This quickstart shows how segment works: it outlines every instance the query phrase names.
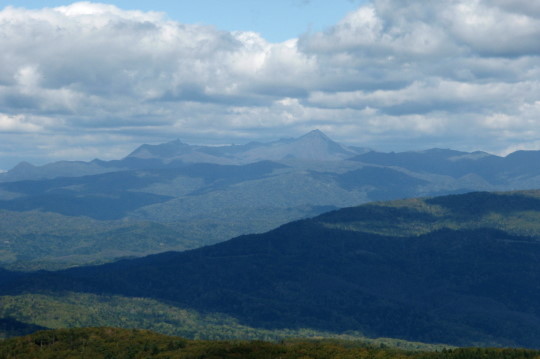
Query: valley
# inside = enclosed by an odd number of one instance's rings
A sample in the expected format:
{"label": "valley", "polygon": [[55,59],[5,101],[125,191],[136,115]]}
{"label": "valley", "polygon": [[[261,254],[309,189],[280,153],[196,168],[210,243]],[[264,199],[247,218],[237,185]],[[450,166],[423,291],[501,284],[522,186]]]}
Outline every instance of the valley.
{"label": "valley", "polygon": [[24,162],[0,176],[0,266],[17,270],[57,269],[86,264],[108,262],[124,257],[134,257],[171,250],[186,250],[220,242],[243,234],[262,233],[294,220],[311,217],[335,209],[375,201],[478,191],[497,191],[536,188],[540,187],[540,169],[527,163],[537,163],[540,151],[519,151],[502,158],[482,152],[470,153],[437,149],[416,152],[386,153],[342,145],[333,141],[317,129],[301,137],[270,142],[216,147],[189,145],[178,140],[159,145],[143,145],[121,160],[81,162],[58,162],[37,167]]}
{"label": "valley", "polygon": [[[371,203],[329,212],[313,218],[292,222],[264,234],[245,235],[214,245],[182,252],[170,252],[95,266],[79,267],[62,271],[25,273],[5,271],[0,282],[0,291],[4,303],[24,302],[25,296],[39,297],[42,303],[56,303],[60,312],[71,313],[68,294],[90,298],[95,294],[107,298],[144,298],[197,313],[215,313],[230,318],[244,328],[260,328],[257,335],[284,330],[309,330],[339,334],[355,333],[366,338],[389,337],[410,341],[465,346],[472,345],[538,347],[540,300],[537,284],[540,273],[537,265],[540,254],[540,195],[538,191],[496,193],[476,192],[459,195]],[[28,308],[3,305],[0,312],[28,324],[46,326],[53,322],[38,315],[28,315]],[[158,323],[170,321],[165,313],[144,324],[151,330]],[[77,325],[69,322],[56,321],[55,327]],[[231,332],[246,330],[231,326]],[[97,304],[95,318],[103,306]],[[134,309],[144,317],[141,309]],[[106,324],[98,320],[95,325]]]}

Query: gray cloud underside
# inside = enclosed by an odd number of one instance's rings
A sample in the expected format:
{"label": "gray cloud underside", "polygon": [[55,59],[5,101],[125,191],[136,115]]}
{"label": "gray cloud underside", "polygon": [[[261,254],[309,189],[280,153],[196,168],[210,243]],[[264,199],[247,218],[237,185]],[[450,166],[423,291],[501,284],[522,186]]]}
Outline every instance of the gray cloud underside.
{"label": "gray cloud underside", "polygon": [[35,10],[7,7],[0,12],[0,155],[7,156],[14,148],[34,158],[114,157],[136,143],[166,140],[175,137],[201,142],[220,143],[297,135],[318,127],[336,139],[348,143],[396,150],[414,148],[419,144],[497,151],[539,147],[540,79],[540,3],[511,0],[469,1],[375,0],[349,14],[339,23],[323,32],[306,34],[282,43],[269,43],[256,33],[221,31],[210,26],[180,24],[170,20],[163,14],[121,10],[113,6],[86,2],[50,9]]}

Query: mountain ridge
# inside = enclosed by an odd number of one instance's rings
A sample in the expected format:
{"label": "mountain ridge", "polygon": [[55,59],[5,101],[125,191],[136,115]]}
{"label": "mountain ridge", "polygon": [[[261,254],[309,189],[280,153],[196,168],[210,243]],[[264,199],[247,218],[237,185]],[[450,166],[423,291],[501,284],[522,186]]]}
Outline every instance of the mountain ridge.
{"label": "mountain ridge", "polygon": [[242,236],[214,245],[185,252],[170,252],[93,267],[82,267],[55,272],[26,274],[0,286],[0,293],[13,295],[43,290],[50,292],[75,291],[151,298],[204,312],[219,312],[235,317],[243,324],[265,328],[301,327],[338,332],[356,330],[370,337],[384,336],[424,342],[440,342],[458,345],[473,344],[540,347],[540,298],[538,258],[540,254],[540,191],[500,193],[474,192],[469,194],[375,203],[334,211],[309,219],[292,222],[264,234]]}
{"label": "mountain ridge", "polygon": [[180,160],[189,163],[206,161],[210,163],[225,164],[244,164],[266,160],[302,159],[307,160],[342,160],[358,154],[357,150],[350,149],[333,141],[320,130],[314,130],[297,138],[283,139],[266,143],[251,142],[245,145],[217,146],[213,147],[188,145],[178,140],[158,145],[142,145],[126,157],[148,158],[149,154],[166,161]]}
{"label": "mountain ridge", "polygon": [[[125,238],[104,243],[99,237],[76,235],[69,241],[68,252],[56,245],[60,237],[50,225],[29,233],[22,220],[6,224],[0,231],[0,265],[18,268],[25,263],[32,269],[37,265],[57,267],[58,262],[77,264],[94,263],[99,252],[105,256],[100,260],[111,260],[119,257],[154,253],[164,249],[179,250],[219,242],[242,234],[261,233],[293,220],[310,217],[331,209],[354,206],[366,202],[479,191],[523,190],[540,187],[540,151],[519,151],[504,157],[478,152],[467,152],[444,149],[390,153],[370,151],[344,146],[333,141],[320,131],[314,130],[298,138],[282,139],[267,143],[251,142],[245,145],[218,146],[214,147],[190,145],[178,140],[159,145],[143,145],[129,155],[120,160],[81,162],[58,162],[39,167],[23,163],[13,171],[0,174],[0,215],[11,216],[16,212],[29,221],[47,217],[51,214],[60,215],[65,223],[88,223],[94,221],[118,221],[113,227],[124,227],[123,222],[154,222],[167,233],[178,233],[180,239],[163,245],[143,226],[135,225],[138,243],[145,235],[153,246],[144,246],[144,252],[126,244]],[[34,249],[29,244],[31,238],[37,244]]]}
{"label": "mountain ridge", "polygon": [[[437,148],[416,151],[396,152],[380,152],[360,147],[342,145],[334,141],[317,128],[297,138],[288,138],[264,143],[260,142],[252,142],[242,145],[209,146],[186,144],[179,139],[156,145],[142,144],[122,159],[105,161],[97,159],[88,162],[80,161],[60,161],[38,166],[23,161],[10,170],[0,174],[0,182],[47,179],[58,177],[72,177],[127,170],[177,167],[192,163],[209,163],[225,165],[241,165],[263,161],[288,161],[292,160],[315,161],[354,161],[372,165],[398,167],[409,170],[433,170],[429,166],[441,167],[447,166],[448,170],[442,174],[447,174],[459,167],[461,176],[474,171],[473,164],[482,167],[504,164],[523,170],[527,162],[540,160],[540,151],[516,151],[503,157],[480,151],[468,152]],[[466,169],[470,172],[463,173]]]}

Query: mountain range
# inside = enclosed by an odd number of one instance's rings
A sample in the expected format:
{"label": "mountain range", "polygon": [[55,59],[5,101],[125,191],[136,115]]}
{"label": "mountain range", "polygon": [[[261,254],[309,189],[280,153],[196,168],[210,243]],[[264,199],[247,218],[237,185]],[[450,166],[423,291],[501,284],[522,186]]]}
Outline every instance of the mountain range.
{"label": "mountain range", "polygon": [[0,174],[0,182],[11,181],[43,179],[61,177],[75,177],[123,170],[138,169],[172,168],[193,163],[201,163],[225,165],[240,165],[264,161],[300,160],[305,161],[335,161],[344,160],[368,151],[370,149],[340,145],[333,141],[319,130],[314,130],[298,138],[282,139],[267,143],[253,142],[243,145],[212,146],[192,145],[184,143],[178,139],[170,142],[156,145],[145,144],[140,146],[122,160],[103,161],[98,159],[88,162],[76,161],[62,161],[39,166],[34,166],[26,162],[22,162],[9,171]]}
{"label": "mountain range", "polygon": [[[389,337],[415,341],[464,345],[540,347],[540,225],[540,191],[498,193],[474,192],[466,194],[372,203],[329,212],[313,218],[292,222],[263,234],[244,235],[222,243],[182,252],[169,252],[95,266],[81,267],[52,272],[42,271],[30,273],[3,271],[0,277],[1,313],[27,325],[44,325],[34,320],[42,315],[38,312],[30,316],[14,310],[16,303],[26,301],[31,308],[55,308],[68,293],[104,296],[103,300],[94,300],[93,318],[99,317],[100,307],[112,296],[124,298],[145,298],[201,313],[219,313],[235,319],[241,325],[268,330],[308,328],[312,330],[340,333],[356,332],[368,337]],[[55,298],[55,305],[46,306],[38,305],[40,296]],[[160,322],[169,322],[164,312],[151,318]],[[31,293],[32,301],[22,299]]]}
{"label": "mountain range", "polygon": [[316,215],[330,210],[373,201],[468,192],[475,190],[492,191],[540,188],[540,151],[520,151],[501,157],[482,152],[466,152],[438,149],[413,152],[385,153],[338,144],[316,129],[302,137],[265,143],[252,142],[244,145],[214,146],[189,145],[178,140],[158,145],[142,145],[122,160],[75,162],[63,161],[36,167],[24,162],[0,176],[0,264],[12,268],[56,268],[107,261],[126,256],[138,256],[170,250],[183,250],[223,241],[242,234],[261,233],[288,222]]}

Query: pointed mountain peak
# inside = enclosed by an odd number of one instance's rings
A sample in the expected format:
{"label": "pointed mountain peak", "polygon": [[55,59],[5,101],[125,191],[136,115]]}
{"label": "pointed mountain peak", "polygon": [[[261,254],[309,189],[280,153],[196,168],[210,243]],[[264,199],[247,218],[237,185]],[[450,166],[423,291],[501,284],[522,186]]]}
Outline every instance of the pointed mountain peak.
{"label": "pointed mountain peak", "polygon": [[312,138],[322,139],[326,141],[331,141],[333,142],[329,137],[320,130],[319,129],[315,129],[300,137],[299,139],[303,139]]}
{"label": "pointed mountain peak", "polygon": [[15,170],[15,171],[18,170],[33,169],[37,167],[33,165],[28,162],[24,161],[22,161],[13,168],[12,171]]}
{"label": "pointed mountain peak", "polygon": [[313,146],[320,147],[321,149],[338,151],[339,152],[344,150],[343,146],[342,146],[334,141],[321,131],[316,129],[294,140],[293,142],[303,146]]}
{"label": "pointed mountain peak", "polygon": [[287,141],[280,141],[272,146],[272,152],[265,154],[275,159],[294,159],[317,160],[334,160],[343,159],[352,156],[354,152],[335,142],[331,139],[319,129],[315,129],[300,137]]}
{"label": "pointed mountain peak", "polygon": [[36,173],[39,169],[38,167],[31,164],[29,162],[23,161],[18,164],[7,172],[2,173],[2,177],[10,177],[10,179],[19,180],[24,180],[32,177],[32,175]]}

